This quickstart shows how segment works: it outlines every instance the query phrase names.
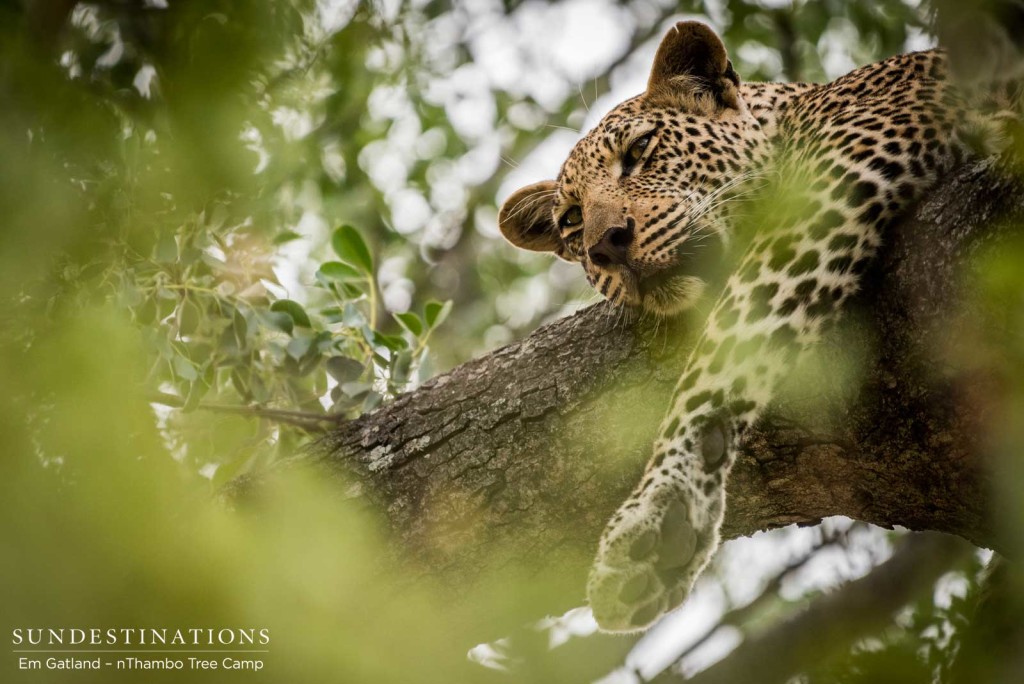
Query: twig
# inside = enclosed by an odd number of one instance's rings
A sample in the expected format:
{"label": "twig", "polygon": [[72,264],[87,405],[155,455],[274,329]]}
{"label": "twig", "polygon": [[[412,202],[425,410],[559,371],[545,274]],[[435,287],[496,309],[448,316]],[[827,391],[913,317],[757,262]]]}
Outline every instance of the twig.
{"label": "twig", "polygon": [[[196,408],[200,410],[222,413],[255,417],[295,426],[310,432],[322,433],[336,427],[344,421],[339,417],[319,413],[270,408],[259,406],[245,406],[211,403],[200,403]],[[175,408],[184,408],[186,401],[179,396],[161,392],[149,394],[149,402]]]}

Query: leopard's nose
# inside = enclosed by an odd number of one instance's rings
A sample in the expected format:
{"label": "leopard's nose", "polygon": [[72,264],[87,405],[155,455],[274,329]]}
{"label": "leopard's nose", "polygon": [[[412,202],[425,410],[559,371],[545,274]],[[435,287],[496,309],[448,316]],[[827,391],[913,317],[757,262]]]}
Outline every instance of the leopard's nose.
{"label": "leopard's nose", "polygon": [[615,227],[607,230],[597,243],[589,249],[588,253],[591,263],[599,267],[607,267],[613,265],[627,265],[628,251],[633,239],[633,231],[626,227]]}

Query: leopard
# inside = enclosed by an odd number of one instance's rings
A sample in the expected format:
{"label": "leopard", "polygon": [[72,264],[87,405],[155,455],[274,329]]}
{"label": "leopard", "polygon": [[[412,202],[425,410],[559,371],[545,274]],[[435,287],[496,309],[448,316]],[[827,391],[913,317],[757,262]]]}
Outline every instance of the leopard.
{"label": "leopard", "polygon": [[[587,599],[598,626],[608,632],[638,632],[683,603],[720,544],[728,478],[745,437],[776,393],[781,379],[838,320],[860,287],[889,230],[948,171],[978,150],[978,107],[957,91],[943,49],[902,54],[862,67],[826,84],[741,81],[718,34],[700,21],[683,21],[672,26],[658,46],[644,92],[614,107],[572,149],[555,179],[537,182],[511,193],[497,215],[500,231],[512,245],[581,264],[588,283],[613,305],[666,317],[705,306],[702,327],[673,392],[642,478],[603,531],[587,584]],[[743,210],[758,197],[766,202],[757,213]]]}

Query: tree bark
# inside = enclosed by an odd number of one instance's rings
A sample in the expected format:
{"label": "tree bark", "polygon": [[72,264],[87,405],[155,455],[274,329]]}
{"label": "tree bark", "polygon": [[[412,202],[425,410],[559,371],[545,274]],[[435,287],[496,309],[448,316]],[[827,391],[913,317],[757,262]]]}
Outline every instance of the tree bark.
{"label": "tree bark", "polygon": [[[402,544],[403,554],[452,588],[529,576],[534,593],[500,609],[513,622],[541,604],[552,612],[582,604],[587,569],[603,525],[640,477],[671,391],[699,327],[699,320],[626,322],[620,312],[600,304],[546,326],[521,341],[464,364],[370,414],[336,427],[316,450],[289,463],[325,466],[381,509]],[[987,162],[952,173],[907,221],[896,227],[855,305],[808,362],[802,363],[748,441],[729,481],[724,537],[732,538],[791,524],[813,524],[825,516],[842,515],[876,524],[955,533],[981,547],[1002,547],[990,515],[984,438],[993,403],[982,400],[998,388],[998,376],[958,362],[957,344],[977,337],[975,281],[982,255],[1013,231],[1013,223],[1024,215],[1023,196]]]}

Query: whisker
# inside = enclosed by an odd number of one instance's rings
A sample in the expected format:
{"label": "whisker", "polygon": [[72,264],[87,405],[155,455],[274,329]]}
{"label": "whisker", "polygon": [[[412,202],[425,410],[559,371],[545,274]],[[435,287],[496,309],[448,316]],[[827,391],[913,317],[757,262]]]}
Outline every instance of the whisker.
{"label": "whisker", "polygon": [[[688,216],[687,224],[683,228],[668,235],[659,243],[653,244],[651,251],[662,251],[670,249],[684,239],[688,241],[702,235],[706,238],[712,235],[711,224],[718,222],[722,219],[713,217],[719,208],[738,199],[742,199],[764,186],[760,185],[751,187],[734,194],[727,194],[741,184],[749,181],[760,175],[752,172],[746,172],[731,179],[709,193],[683,213]],[[712,216],[712,221],[704,221],[700,220]],[[680,217],[676,217],[670,221],[677,221]]]}
{"label": "whisker", "polygon": [[557,194],[556,189],[542,193],[528,196],[521,199],[513,206],[508,218],[514,218],[534,204],[551,199]]}
{"label": "whisker", "polygon": [[582,102],[589,115],[590,111],[590,108],[587,102],[583,93],[582,86],[580,83],[577,83],[578,91]]}
{"label": "whisker", "polygon": [[572,132],[578,135],[581,135],[581,131],[566,126],[553,124],[544,124],[545,127],[564,130]]}

